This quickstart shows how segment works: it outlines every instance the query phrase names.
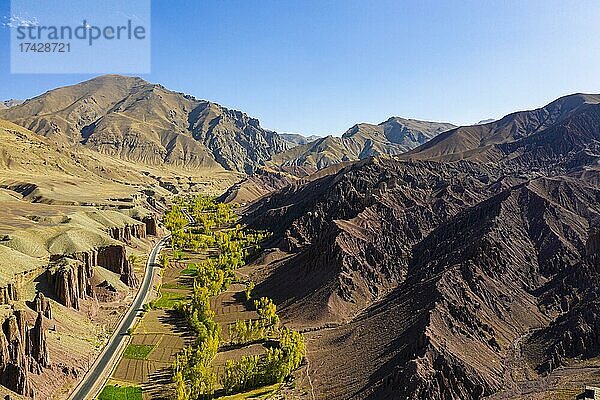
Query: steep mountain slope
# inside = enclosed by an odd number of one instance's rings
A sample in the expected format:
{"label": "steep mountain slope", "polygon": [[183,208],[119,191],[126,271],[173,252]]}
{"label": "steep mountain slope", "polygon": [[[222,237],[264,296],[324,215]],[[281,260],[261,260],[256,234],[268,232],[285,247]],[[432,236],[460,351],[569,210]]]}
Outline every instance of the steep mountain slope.
{"label": "steep mountain slope", "polygon": [[10,108],[23,103],[23,100],[9,99],[11,100],[0,101],[0,109],[3,109]]}
{"label": "steep mountain slope", "polygon": [[[581,119],[594,118],[591,114],[596,113],[600,98],[599,94],[574,94],[556,100],[544,107],[530,111],[522,111],[510,114],[497,121],[488,124],[460,127],[446,132],[406,154],[406,158],[449,161],[461,159],[467,159],[485,162],[497,162],[505,160],[517,153],[517,148],[550,146],[553,139],[561,135],[560,130],[571,132],[578,127],[572,126],[580,123],[587,124]],[[580,126],[581,131],[588,131],[594,134],[594,129],[588,126]],[[546,133],[554,132],[552,137]],[[585,143],[591,145],[595,143]]]}
{"label": "steep mountain slope", "polygon": [[454,128],[451,124],[415,120],[393,117],[377,125],[363,123],[353,126],[340,137],[327,136],[276,155],[271,159],[272,163],[280,167],[299,166],[311,172],[344,161],[354,161],[368,157],[386,154],[400,154],[412,149],[426,142],[444,131]]}
{"label": "steep mountain slope", "polygon": [[251,172],[260,163],[291,146],[275,133],[261,128],[258,121],[241,112],[227,109],[211,102],[199,100],[187,95],[170,91],[159,85],[149,83],[141,79],[108,74],[76,85],[55,89],[7,110],[0,110],[0,118],[8,119],[35,132],[69,144],[82,142],[85,146],[109,155],[156,165],[165,163],[189,167],[224,168],[228,170]]}
{"label": "steep mountain slope", "polygon": [[299,134],[291,133],[280,133],[279,136],[283,139],[292,144],[295,146],[300,145],[305,145],[309,143],[319,139],[321,137],[314,135],[308,136],[304,136]]}
{"label": "steep mountain slope", "polygon": [[251,205],[244,220],[254,227],[274,231],[273,244],[289,254],[275,259],[258,276],[257,292],[273,293],[285,319],[308,330],[309,344],[310,375],[316,398],[359,399],[478,399],[507,392],[504,398],[525,398],[531,387],[543,388],[551,382],[543,376],[576,359],[600,357],[600,320],[597,303],[600,208],[600,173],[598,144],[600,140],[600,107],[597,96],[577,95],[561,99],[540,110],[512,114],[495,123],[473,127],[462,127],[446,133],[409,154],[395,159],[381,157],[355,162],[336,173],[305,183],[299,182]]}

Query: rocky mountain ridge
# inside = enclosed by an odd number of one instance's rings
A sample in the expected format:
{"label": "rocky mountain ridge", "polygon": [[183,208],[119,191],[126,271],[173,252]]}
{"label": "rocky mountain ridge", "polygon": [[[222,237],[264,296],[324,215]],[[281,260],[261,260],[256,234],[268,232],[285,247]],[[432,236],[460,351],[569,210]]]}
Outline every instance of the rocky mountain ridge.
{"label": "rocky mountain ridge", "polygon": [[35,132],[67,144],[80,144],[106,154],[133,161],[155,165],[165,163],[195,168],[223,168],[229,170],[249,172],[276,153],[283,151],[292,146],[273,132],[261,128],[259,122],[243,113],[180,93],[169,91],[160,85],[148,83],[142,79],[115,75],[105,75],[74,85],[52,90],[9,109],[0,111],[0,118],[7,119]]}
{"label": "rocky mountain ridge", "polygon": [[328,136],[307,143],[275,155],[271,159],[271,163],[285,170],[289,170],[290,167],[302,167],[308,174],[341,162],[352,161],[380,155],[395,155],[404,153],[424,143],[443,132],[455,128],[453,124],[423,121],[396,117],[392,117],[378,125],[363,123],[354,125],[340,137]]}
{"label": "rocky mountain ridge", "polygon": [[[314,334],[315,346],[310,353],[321,363],[311,378],[318,398],[361,399],[479,399],[512,389],[516,399],[520,383],[509,371],[526,368],[532,382],[575,358],[600,357],[597,303],[598,271],[597,259],[600,212],[600,174],[598,145],[600,137],[599,95],[577,95],[560,99],[539,110],[512,114],[488,125],[457,128],[396,159],[381,157],[356,162],[321,178],[287,186],[251,205],[244,220],[252,227],[274,231],[273,244],[291,255],[273,262],[257,291],[272,292],[285,320],[308,327],[334,326]],[[358,367],[348,360],[362,360]]]}

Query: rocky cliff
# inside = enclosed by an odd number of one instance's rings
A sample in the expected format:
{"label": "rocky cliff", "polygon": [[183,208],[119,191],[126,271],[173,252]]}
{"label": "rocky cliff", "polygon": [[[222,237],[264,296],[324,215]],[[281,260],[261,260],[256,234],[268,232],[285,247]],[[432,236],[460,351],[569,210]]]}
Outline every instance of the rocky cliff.
{"label": "rocky cliff", "polygon": [[[4,238],[3,245],[8,253],[21,255],[23,265],[32,264],[29,268],[21,267],[18,271],[25,270],[20,275],[16,275],[0,293],[0,299],[7,301],[14,300],[19,293],[12,282],[23,281],[31,281],[45,270],[51,286],[62,304],[79,309],[79,300],[95,296],[90,280],[94,275],[94,267],[100,266],[119,275],[122,281],[129,286],[136,286],[138,282],[133,269],[127,259],[126,244],[138,246],[134,239],[144,239],[146,235],[146,223],[132,218],[116,210],[104,210],[100,211],[85,211],[66,215],[59,225],[42,225],[37,229],[18,231]],[[39,269],[39,260],[45,260],[46,268]],[[149,219],[148,223],[156,230],[155,221]]]}
{"label": "rocky cliff", "polygon": [[21,300],[20,295],[23,288],[27,283],[32,281],[44,271],[47,265],[47,260],[40,258],[28,256],[18,251],[0,244],[0,305],[5,304],[10,304],[15,301]]}
{"label": "rocky cliff", "polygon": [[0,383],[16,393],[30,397],[35,395],[30,380],[30,373],[41,373],[42,369],[51,366],[47,348],[46,337],[46,330],[44,326],[44,316],[38,312],[33,326],[29,326],[23,311],[16,310],[4,320],[0,334]]}
{"label": "rocky cliff", "polygon": [[47,279],[57,298],[63,305],[76,309],[80,308],[80,299],[83,299],[94,296],[94,292],[89,280],[93,275],[93,270],[90,264],[86,264],[76,259],[64,258],[60,258],[47,270]]}
{"label": "rocky cliff", "polygon": [[53,261],[53,265],[48,269],[47,276],[51,286],[60,302],[66,306],[79,309],[79,299],[95,298],[96,294],[90,280],[94,275],[94,267],[101,266],[120,275],[122,282],[131,287],[138,285],[138,280],[133,271],[133,267],[126,258],[126,253],[124,245],[110,245],[94,250],[57,257]]}
{"label": "rocky cliff", "polygon": [[142,239],[146,237],[146,224],[144,223],[134,225],[127,225],[121,228],[109,228],[109,234],[113,239],[121,241],[126,243],[130,243],[132,237]]}

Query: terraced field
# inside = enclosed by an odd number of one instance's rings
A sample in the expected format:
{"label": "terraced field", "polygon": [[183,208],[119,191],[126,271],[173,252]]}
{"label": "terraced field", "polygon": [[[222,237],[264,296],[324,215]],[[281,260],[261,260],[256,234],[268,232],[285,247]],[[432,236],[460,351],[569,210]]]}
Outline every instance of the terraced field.
{"label": "terraced field", "polygon": [[[171,260],[168,267],[163,269],[159,297],[151,302],[152,307],[148,309],[143,317],[132,333],[130,343],[112,376],[109,384],[129,385],[142,388],[144,400],[169,399],[174,395],[174,388],[171,379],[171,367],[177,354],[194,342],[195,335],[182,317],[174,311],[175,303],[188,299],[192,292],[193,279],[193,270],[189,266],[215,254],[215,249],[209,249],[200,253],[185,251],[181,260],[172,260],[173,254],[171,250],[164,250]],[[213,366],[219,381],[223,374],[226,360],[239,361],[243,356],[263,354],[267,349],[261,344],[251,344],[244,346],[226,346],[229,341],[229,326],[239,320],[257,319],[258,315],[245,300],[245,285],[240,283],[232,283],[225,292],[211,298],[210,305],[215,314],[214,320],[221,325],[222,345],[213,362]],[[260,391],[247,392],[250,398],[260,398],[276,389],[276,385]],[[220,390],[223,386],[219,383],[216,388]]]}
{"label": "terraced field", "polygon": [[[190,295],[193,278],[181,273],[190,263],[199,261],[203,255],[187,254],[183,261],[171,261],[168,267],[162,271],[162,281],[161,296],[152,302],[154,308],[147,311],[132,333],[130,345],[140,348],[152,348],[144,357],[127,357],[127,348],[112,376],[113,381],[128,383],[142,387],[144,399],[169,399],[173,392],[171,381],[171,366],[177,354],[194,341],[194,335],[182,318],[176,314],[173,308],[177,302],[185,300]],[[168,255],[173,256],[169,250],[165,250]]]}

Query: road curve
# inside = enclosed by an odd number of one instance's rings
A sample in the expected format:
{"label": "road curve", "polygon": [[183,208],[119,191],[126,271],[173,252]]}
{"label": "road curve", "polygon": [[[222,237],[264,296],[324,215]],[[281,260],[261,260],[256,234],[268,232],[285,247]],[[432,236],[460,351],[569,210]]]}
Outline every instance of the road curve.
{"label": "road curve", "polygon": [[82,400],[93,399],[97,396],[119,360],[124,345],[128,340],[128,330],[133,327],[135,321],[142,309],[152,285],[155,268],[159,268],[157,261],[158,255],[169,239],[170,235],[164,237],[154,246],[149,255],[144,278],[135,298],[133,302],[109,340],[103,351],[70,396],[68,400]]}

